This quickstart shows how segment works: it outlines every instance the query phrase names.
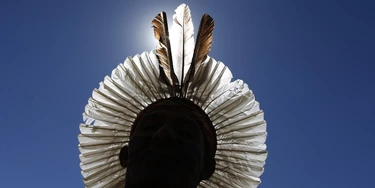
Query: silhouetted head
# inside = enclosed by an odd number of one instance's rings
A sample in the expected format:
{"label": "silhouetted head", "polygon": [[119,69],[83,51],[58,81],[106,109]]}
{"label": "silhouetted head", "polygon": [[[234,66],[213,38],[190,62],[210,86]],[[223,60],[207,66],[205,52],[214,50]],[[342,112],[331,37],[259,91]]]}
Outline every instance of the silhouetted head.
{"label": "silhouetted head", "polygon": [[124,147],[121,151],[120,160],[123,167],[127,167],[126,180],[125,188],[142,187],[164,187],[195,188],[201,180],[207,179],[213,174],[215,167],[214,155],[216,148],[216,139],[212,140],[211,137],[215,137],[211,121],[207,126],[207,116],[203,111],[187,101],[182,101],[180,99],[159,102],[147,108],[139,115],[132,128],[129,145]]}

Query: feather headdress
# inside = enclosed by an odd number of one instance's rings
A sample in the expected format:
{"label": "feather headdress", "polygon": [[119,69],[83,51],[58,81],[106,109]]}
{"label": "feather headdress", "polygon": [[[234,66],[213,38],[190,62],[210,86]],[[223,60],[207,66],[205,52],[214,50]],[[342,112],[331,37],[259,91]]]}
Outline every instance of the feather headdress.
{"label": "feather headdress", "polygon": [[229,69],[222,63],[208,56],[212,43],[213,19],[207,14],[203,15],[201,21],[197,35],[197,41],[194,42],[194,29],[188,5],[182,4],[176,10],[173,20],[173,25],[169,33],[166,14],[163,12],[157,15],[152,22],[155,38],[159,41],[156,50],[127,58],[124,62],[114,69],[111,76],[106,76],[100,84],[98,89],[94,89],[83,114],[84,123],[80,125],[79,145],[82,174],[85,187],[117,187],[124,186],[126,169],[122,168],[118,158],[121,148],[129,143],[130,130],[139,113],[152,103],[170,98],[184,98],[194,103],[206,113],[213,125],[216,137],[216,153],[214,153],[216,162],[216,170],[210,179],[201,182],[199,187],[240,187],[250,187],[254,188],[258,186],[267,155],[266,146],[266,124],[263,113],[252,92],[242,80],[231,81],[232,75]]}

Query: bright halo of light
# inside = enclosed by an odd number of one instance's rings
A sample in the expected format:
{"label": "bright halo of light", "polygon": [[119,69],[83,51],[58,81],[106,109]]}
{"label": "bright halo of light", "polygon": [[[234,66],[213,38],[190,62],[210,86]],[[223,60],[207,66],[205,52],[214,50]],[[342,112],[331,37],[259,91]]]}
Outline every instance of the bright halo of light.
{"label": "bright halo of light", "polygon": [[152,20],[158,12],[152,11],[148,11],[146,14],[142,15],[142,16],[139,26],[139,34],[137,35],[139,43],[140,44],[139,47],[145,51],[150,51],[155,48],[157,44],[157,40],[154,38],[154,34],[151,22]]}
{"label": "bright halo of light", "polygon": [[157,44],[157,40],[154,38],[154,34],[151,22],[155,17],[158,14],[163,11],[167,13],[168,25],[170,31],[173,21],[173,16],[175,8],[180,4],[168,3],[170,4],[159,4],[156,6],[148,6],[151,8],[144,8],[146,9],[142,10],[142,14],[139,17],[139,22],[138,29],[139,33],[137,35],[137,40],[141,42],[137,45],[143,49],[143,51],[149,51],[154,50]]}
{"label": "bright halo of light", "polygon": [[[136,53],[141,53],[145,51],[149,52],[155,49],[158,43],[154,36],[154,33],[151,22],[155,17],[158,14],[163,11],[167,13],[168,25],[169,30],[171,29],[173,22],[173,15],[175,14],[175,10],[181,3],[174,2],[164,1],[166,2],[151,3],[151,2],[147,5],[136,11],[138,12],[134,15],[137,19],[137,24],[133,26],[136,32],[131,40],[135,49],[137,49]],[[201,14],[195,14],[197,15],[192,15],[193,21],[195,25],[194,38],[196,38],[196,34],[200,22]],[[199,6],[193,6],[193,5],[189,7],[193,11],[201,13]]]}

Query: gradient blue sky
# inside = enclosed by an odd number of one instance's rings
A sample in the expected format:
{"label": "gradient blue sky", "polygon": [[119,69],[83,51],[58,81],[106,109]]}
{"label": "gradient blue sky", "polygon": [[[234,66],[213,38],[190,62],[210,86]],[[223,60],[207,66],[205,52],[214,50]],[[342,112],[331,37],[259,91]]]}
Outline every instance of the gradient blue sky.
{"label": "gradient blue sky", "polygon": [[371,188],[373,184],[375,164],[374,138],[375,54],[375,21],[374,4],[370,1],[295,0],[271,1],[260,0],[175,1],[128,1],[124,0],[108,1],[101,0],[71,1],[2,1],[0,3],[0,77],[1,82],[0,119],[0,186],[6,188],[33,187],[52,187],[56,188],[83,187],[80,172],[77,134],[83,111],[91,92],[106,75],[127,57],[153,49],[156,44],[150,22],[156,14],[164,9],[171,19],[175,8],[184,1],[190,6],[194,22],[197,30],[201,14],[208,13],[215,19],[214,42],[210,56],[225,63],[231,70],[235,78],[242,78],[254,92],[265,113],[269,135],[267,142],[269,153],[260,188]]}

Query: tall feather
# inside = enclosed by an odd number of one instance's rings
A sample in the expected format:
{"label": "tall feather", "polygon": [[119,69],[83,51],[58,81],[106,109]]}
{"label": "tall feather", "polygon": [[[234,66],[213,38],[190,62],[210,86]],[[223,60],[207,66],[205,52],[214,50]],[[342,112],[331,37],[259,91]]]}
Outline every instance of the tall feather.
{"label": "tall feather", "polygon": [[197,40],[195,45],[194,52],[192,59],[191,65],[186,75],[186,79],[184,83],[184,88],[186,92],[186,90],[190,81],[191,82],[192,78],[193,78],[196,71],[199,67],[204,61],[207,57],[209,52],[210,52],[212,44],[212,34],[214,27],[214,22],[212,18],[212,17],[205,13],[202,17],[199,28],[197,36]]}
{"label": "tall feather", "polygon": [[175,74],[173,66],[172,58],[172,54],[170,44],[168,28],[167,17],[165,12],[161,12],[160,14],[156,15],[152,22],[152,25],[154,29],[154,35],[155,37],[159,42],[156,49],[157,55],[160,65],[160,74],[162,81],[163,81],[168,85],[173,87],[174,88],[179,85],[178,80]]}
{"label": "tall feather", "polygon": [[170,35],[171,40],[172,58],[175,72],[180,83],[182,85],[184,77],[189,69],[194,51],[194,28],[189,8],[186,4],[182,4],[175,10],[175,14],[173,16],[173,23]]}

